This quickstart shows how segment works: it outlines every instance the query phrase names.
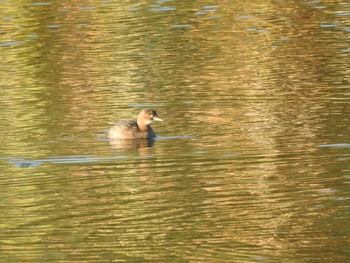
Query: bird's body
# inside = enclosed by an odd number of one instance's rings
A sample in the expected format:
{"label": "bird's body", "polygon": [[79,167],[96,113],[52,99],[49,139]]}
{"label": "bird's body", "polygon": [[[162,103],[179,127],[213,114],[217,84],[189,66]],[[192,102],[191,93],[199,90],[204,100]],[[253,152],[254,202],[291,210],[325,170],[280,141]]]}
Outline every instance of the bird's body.
{"label": "bird's body", "polygon": [[151,109],[143,109],[139,114],[137,120],[122,120],[118,122],[109,130],[107,135],[109,139],[141,139],[139,138],[150,139],[156,137],[156,134],[150,126],[153,120],[160,121],[164,120],[160,119],[155,111]]}

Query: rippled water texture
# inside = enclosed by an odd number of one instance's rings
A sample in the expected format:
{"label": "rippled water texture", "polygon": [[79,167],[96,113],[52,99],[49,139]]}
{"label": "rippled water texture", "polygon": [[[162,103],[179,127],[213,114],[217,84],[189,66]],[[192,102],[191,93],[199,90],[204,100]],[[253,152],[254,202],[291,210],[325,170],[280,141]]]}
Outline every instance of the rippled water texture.
{"label": "rippled water texture", "polygon": [[[181,1],[169,0],[147,1],[48,1],[0,0],[0,206],[0,262],[286,262],[350,262],[350,166],[349,84],[350,68],[350,4],[346,1]],[[165,121],[152,125],[159,137],[155,141],[139,140],[109,142],[104,136],[108,128],[119,119],[133,118],[145,107],[154,108]]]}

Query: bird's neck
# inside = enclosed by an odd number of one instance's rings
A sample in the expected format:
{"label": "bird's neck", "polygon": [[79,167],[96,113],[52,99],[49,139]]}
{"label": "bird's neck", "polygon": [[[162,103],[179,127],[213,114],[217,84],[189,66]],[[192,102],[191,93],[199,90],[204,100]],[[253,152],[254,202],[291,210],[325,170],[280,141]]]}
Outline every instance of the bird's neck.
{"label": "bird's neck", "polygon": [[138,118],[137,123],[139,130],[143,131],[147,131],[148,129],[148,125],[145,125],[147,124],[143,121],[145,120],[141,120],[139,119]]}

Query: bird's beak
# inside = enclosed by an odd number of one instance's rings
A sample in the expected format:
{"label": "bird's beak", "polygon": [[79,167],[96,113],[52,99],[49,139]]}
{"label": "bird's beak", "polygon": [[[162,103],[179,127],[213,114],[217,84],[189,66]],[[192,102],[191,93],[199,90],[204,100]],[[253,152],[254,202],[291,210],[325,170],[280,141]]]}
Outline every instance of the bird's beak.
{"label": "bird's beak", "polygon": [[164,120],[156,116],[155,117],[154,115],[153,120],[158,121],[162,121]]}

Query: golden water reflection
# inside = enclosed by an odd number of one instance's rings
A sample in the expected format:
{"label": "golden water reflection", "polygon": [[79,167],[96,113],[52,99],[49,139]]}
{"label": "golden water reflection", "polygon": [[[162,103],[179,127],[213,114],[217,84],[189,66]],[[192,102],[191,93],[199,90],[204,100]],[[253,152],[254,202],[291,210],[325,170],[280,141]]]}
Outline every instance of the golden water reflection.
{"label": "golden water reflection", "polygon": [[[0,111],[1,165],[0,182],[3,215],[1,219],[1,260],[8,262],[72,261],[89,262],[132,261],[141,262],[301,262],[345,262],[349,257],[348,245],[349,141],[348,87],[349,83],[347,4],[341,1],[279,2],[242,2],[218,1],[214,2],[155,1],[91,1],[56,2],[3,1],[0,22]],[[116,120],[135,116],[145,106],[155,108],[167,121],[153,127],[162,137],[154,142],[107,142],[103,134]]]}

